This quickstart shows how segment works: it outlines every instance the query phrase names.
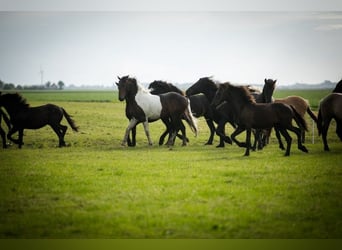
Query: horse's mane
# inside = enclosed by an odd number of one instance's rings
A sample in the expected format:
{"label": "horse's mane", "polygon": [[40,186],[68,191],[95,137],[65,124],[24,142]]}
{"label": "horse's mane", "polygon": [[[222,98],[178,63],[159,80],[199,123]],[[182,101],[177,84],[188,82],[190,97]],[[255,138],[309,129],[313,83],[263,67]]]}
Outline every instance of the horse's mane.
{"label": "horse's mane", "polygon": [[333,91],[331,92],[336,93],[342,93],[342,78],[336,85]]}
{"label": "horse's mane", "polygon": [[247,86],[236,86],[229,83],[223,83],[228,87],[228,91],[230,92],[230,95],[236,97],[243,102],[250,103],[255,103],[255,99],[250,92]]}
{"label": "horse's mane", "polygon": [[27,108],[31,105],[29,105],[24,97],[18,93],[9,93],[7,94],[1,95],[1,99],[2,99],[4,103],[8,103],[12,105],[12,106],[16,106],[22,108]]}
{"label": "horse's mane", "polygon": [[163,88],[164,91],[170,92],[170,91],[179,93],[180,94],[184,95],[184,92],[180,89],[171,83],[169,83],[165,81],[159,80],[154,80],[150,85],[150,87],[155,88]]}

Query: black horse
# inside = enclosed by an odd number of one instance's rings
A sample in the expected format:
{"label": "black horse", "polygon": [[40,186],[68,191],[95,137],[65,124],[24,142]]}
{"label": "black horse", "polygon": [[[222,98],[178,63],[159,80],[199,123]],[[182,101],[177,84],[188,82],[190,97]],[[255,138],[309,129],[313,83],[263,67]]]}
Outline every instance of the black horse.
{"label": "black horse", "polygon": [[[64,116],[74,131],[78,131],[78,128],[73,120],[67,112],[61,107],[57,106],[53,104],[47,104],[42,106],[34,107],[30,107],[24,98],[18,93],[8,94],[0,95],[0,107],[3,106],[6,110],[10,117],[10,120],[13,126],[10,130],[7,136],[8,139],[17,144],[21,148],[23,144],[23,133],[24,129],[38,129],[48,125],[52,128],[57,135],[59,139],[59,147],[66,146],[64,139],[65,134],[67,130],[67,126],[60,124],[63,117]],[[19,135],[18,139],[13,139],[12,135],[18,131]]]}
{"label": "black horse", "polygon": [[[215,126],[213,120],[213,112],[209,101],[204,94],[195,94],[197,95],[186,96],[189,98],[191,110],[193,114],[196,118],[203,116],[205,119],[210,130],[210,135],[206,145],[212,145],[214,135],[215,131]],[[148,88],[151,90],[151,94],[157,94],[157,95],[170,92],[175,92],[185,96],[185,93],[177,87],[170,83],[163,81],[158,80],[151,82]]]}
{"label": "black horse", "polygon": [[[3,147],[4,148],[8,147],[7,146],[6,141],[6,134],[4,130],[1,126],[1,122],[2,118],[3,117],[6,124],[9,130],[11,129],[11,124],[9,119],[2,109],[0,109],[0,134],[2,139]],[[0,94],[1,96],[1,91]]]}
{"label": "black horse", "polygon": [[[231,106],[237,119],[236,120],[238,126],[231,136],[233,141],[237,143],[240,147],[246,147],[245,156],[249,156],[250,146],[251,129],[269,129],[274,127],[286,138],[287,146],[285,156],[289,156],[290,152],[292,137],[288,134],[287,129],[293,132],[297,135],[298,143],[298,148],[304,152],[309,152],[300,140],[300,129],[292,125],[292,118],[299,124],[307,129],[307,125],[305,121],[295,110],[295,109],[285,104],[279,103],[256,103],[255,100],[245,86],[235,86],[228,83],[224,83],[219,86],[213,102],[214,105],[218,105],[225,101]],[[242,143],[236,140],[235,136],[246,130],[246,142]]]}
{"label": "black horse", "polygon": [[[183,117],[197,136],[197,126],[193,116],[192,116],[188,100],[183,96],[174,92],[158,95],[152,95],[149,90],[138,84],[135,78],[130,78],[128,75],[123,77],[118,77],[119,81],[117,84],[119,91],[119,101],[126,101],[126,115],[127,117],[127,112],[131,118],[121,145],[126,145],[129,133],[139,122],[143,123],[145,131],[149,144],[152,145],[152,141],[150,137],[149,128],[149,123],[160,119],[165,123],[167,134],[170,130],[172,134],[169,139],[167,145],[173,145],[177,131],[182,130],[183,145],[186,145],[186,135],[185,128],[181,120]],[[127,110],[127,105],[130,109]]]}
{"label": "black horse", "polygon": [[214,127],[213,120],[217,124],[216,133],[219,136],[220,140],[218,147],[225,147],[225,142],[231,144],[232,142],[229,136],[226,135],[225,131],[225,127],[226,123],[230,123],[235,129],[234,115],[231,111],[230,106],[224,103],[217,107],[212,106],[212,103],[218,88],[217,84],[209,77],[204,77],[199,79],[199,80],[186,90],[186,96],[196,96],[199,94],[203,94],[206,98],[202,98],[200,105],[205,106],[208,110],[208,117],[207,124],[210,129],[211,133],[207,144],[212,144],[213,137],[214,133]]}

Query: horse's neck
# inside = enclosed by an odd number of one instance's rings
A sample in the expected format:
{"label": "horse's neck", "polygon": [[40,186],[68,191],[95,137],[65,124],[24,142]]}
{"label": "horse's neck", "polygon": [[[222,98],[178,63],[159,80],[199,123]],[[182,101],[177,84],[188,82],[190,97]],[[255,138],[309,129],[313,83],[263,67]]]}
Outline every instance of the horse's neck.
{"label": "horse's neck", "polygon": [[15,116],[18,113],[24,110],[28,109],[28,107],[20,107],[7,104],[3,105],[3,106],[9,115],[11,117]]}
{"label": "horse's neck", "polygon": [[207,97],[207,99],[210,101],[208,102],[212,102],[215,96],[216,92],[216,91],[213,90],[208,88],[205,92],[202,93]]}

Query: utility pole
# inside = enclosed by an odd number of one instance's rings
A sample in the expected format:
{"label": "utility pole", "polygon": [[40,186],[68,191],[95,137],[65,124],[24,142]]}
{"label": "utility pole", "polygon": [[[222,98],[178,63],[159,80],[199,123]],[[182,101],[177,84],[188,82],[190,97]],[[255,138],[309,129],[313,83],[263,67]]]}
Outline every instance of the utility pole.
{"label": "utility pole", "polygon": [[44,85],[43,80],[44,74],[44,72],[41,65],[40,68],[40,72],[39,72],[41,76],[41,85]]}

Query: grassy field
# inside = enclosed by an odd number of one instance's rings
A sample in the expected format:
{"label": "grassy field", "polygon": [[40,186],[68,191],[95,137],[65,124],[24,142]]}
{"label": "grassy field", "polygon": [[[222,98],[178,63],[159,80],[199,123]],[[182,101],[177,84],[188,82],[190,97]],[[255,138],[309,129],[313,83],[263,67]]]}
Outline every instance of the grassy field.
{"label": "grassy field", "polygon": [[[57,149],[58,139],[49,126],[39,130],[25,130],[24,145],[21,151],[14,145],[5,150],[0,149],[0,238],[342,238],[342,180],[341,158],[342,146],[334,132],[334,122],[329,131],[329,144],[332,152],[324,152],[322,143],[315,129],[314,144],[312,144],[312,127],[307,135],[308,154],[301,152],[293,145],[290,157],[284,157],[273,137],[270,144],[263,151],[251,152],[251,157],[243,157],[244,149],[231,145],[219,149],[214,146],[203,146],[208,137],[208,130],[203,119],[199,119],[200,134],[196,139],[188,128],[189,145],[183,148],[178,140],[173,148],[156,145],[163,128],[162,122],[151,123],[150,128],[155,145],[149,147],[141,125],[138,126],[137,148],[130,148],[119,146],[128,122],[124,114],[125,104],[117,101],[117,92],[90,92],[62,91],[58,92],[22,92],[31,105],[35,106],[51,102],[64,107],[73,117],[80,127],[80,133],[75,133],[69,128],[65,139],[69,146]],[[309,100],[313,107],[317,107],[319,100],[329,91],[304,91],[299,94]],[[275,96],[279,97],[298,93],[289,91],[276,91]],[[228,133],[232,133],[232,127],[227,127]]]}

